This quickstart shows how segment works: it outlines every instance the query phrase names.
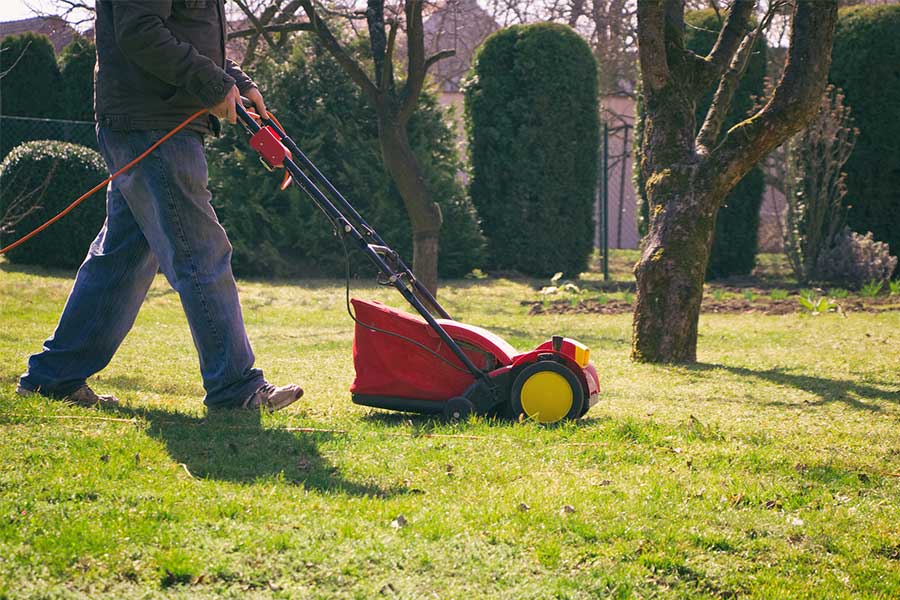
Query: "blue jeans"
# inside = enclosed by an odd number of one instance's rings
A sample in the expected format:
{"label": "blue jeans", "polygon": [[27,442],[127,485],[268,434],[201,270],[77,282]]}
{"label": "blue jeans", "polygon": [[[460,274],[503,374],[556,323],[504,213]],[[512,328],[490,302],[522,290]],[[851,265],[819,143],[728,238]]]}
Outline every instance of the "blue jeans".
{"label": "blue jeans", "polygon": [[[253,368],[254,356],[246,333],[231,264],[232,247],[210,204],[207,163],[201,136],[183,130],[109,185],[107,193],[107,218],[79,270],[55,332],[45,343],[42,352],[29,357],[27,373],[20,378],[21,386],[51,396],[65,396],[82,386],[87,378],[106,367],[135,321],[139,309],[156,274],[160,268],[180,297],[198,354],[206,396],[204,402],[211,407],[228,407],[238,405],[265,383],[261,370]],[[98,127],[99,146],[110,172],[115,172],[164,135],[162,131],[117,131]]]}

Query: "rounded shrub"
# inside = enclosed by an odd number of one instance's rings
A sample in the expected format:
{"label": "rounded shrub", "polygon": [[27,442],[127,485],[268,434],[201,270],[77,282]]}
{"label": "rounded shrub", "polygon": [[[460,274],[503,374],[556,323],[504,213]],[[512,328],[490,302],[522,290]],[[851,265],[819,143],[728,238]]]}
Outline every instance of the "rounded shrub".
{"label": "rounded shrub", "polygon": [[548,276],[559,270],[573,277],[585,269],[593,246],[593,207],[596,184],[599,131],[597,87],[597,65],[589,46],[570,28],[559,24],[541,23],[507,28],[490,35],[476,53],[473,66],[465,85],[465,110],[471,171],[469,189],[488,242],[489,268],[516,271],[535,276]]}
{"label": "rounded shrub", "polygon": [[[718,212],[712,249],[707,269],[707,279],[749,274],[755,266],[758,243],[759,212],[765,187],[763,170],[757,165],[732,189]],[[756,101],[764,92],[767,47],[764,38],[758,41],[734,96],[731,108],[720,135],[724,135],[730,127],[745,119],[753,108]],[[722,25],[719,17],[713,9],[686,12],[685,46],[697,54],[706,55],[712,49]],[[641,235],[646,235],[648,224],[648,205],[639,169],[635,160],[635,184],[639,205],[638,228]],[[696,114],[696,133],[701,128],[716,89],[711,89],[698,103]],[[641,118],[641,101],[636,102],[635,151],[639,154],[643,126]]]}
{"label": "rounded shrub", "polygon": [[[300,39],[287,63],[261,62],[253,73],[271,108],[297,144],[391,246],[411,265],[412,254],[411,227],[400,195],[383,166],[374,111],[339,65],[316,42]],[[308,197],[295,186],[279,192],[280,177],[264,171],[244,132],[231,126],[212,146],[210,165],[213,202],[234,246],[233,267],[240,276],[342,276],[345,269],[344,255],[330,222]],[[433,95],[425,93],[410,123],[410,139],[436,202],[440,205],[444,217],[440,238],[439,272],[442,277],[461,277],[480,265],[484,242],[475,212],[456,177],[460,167],[454,138]],[[356,252],[356,244],[350,239],[346,243],[354,257],[354,269],[372,270],[369,261]]]}
{"label": "rounded shrub", "polygon": [[[0,245],[7,245],[36,228],[54,216],[71,203],[77,196],[91,188],[108,176],[102,157],[95,151],[75,144],[53,141],[31,141],[14,148],[0,164],[0,216],[5,222],[0,224]],[[91,243],[104,223],[106,211],[103,194],[99,192],[79,206],[67,216],[24,244],[8,252],[6,256],[11,262],[51,267],[72,268],[81,264]]]}
{"label": "rounded shrub", "polygon": [[859,132],[855,147],[845,165],[848,210],[847,221],[851,229],[861,233],[872,232],[876,240],[887,242],[895,254],[900,248],[900,122],[897,116],[900,103],[900,5],[850,7],[840,11],[835,33],[830,80],[844,91],[846,104],[851,107],[854,123]]}

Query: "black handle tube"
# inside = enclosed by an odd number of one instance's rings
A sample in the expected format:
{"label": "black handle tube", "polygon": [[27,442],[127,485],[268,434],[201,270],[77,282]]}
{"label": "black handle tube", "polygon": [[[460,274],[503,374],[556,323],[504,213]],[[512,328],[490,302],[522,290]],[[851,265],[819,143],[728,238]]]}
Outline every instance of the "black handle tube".
{"label": "black handle tube", "polygon": [[[308,169],[312,175],[338,202],[347,213],[354,219],[356,223],[372,235],[373,239],[378,245],[387,246],[386,242],[379,235],[365,220],[352,205],[317,168],[312,162],[285,132],[281,130],[275,122],[265,116],[262,122],[273,128],[282,140],[285,145],[304,168]],[[399,267],[409,273],[410,279],[418,294],[426,299],[429,304],[434,307],[442,318],[451,319],[449,314],[426,287],[419,282],[412,270],[402,259],[398,257]]]}
{"label": "black handle tube", "polygon": [[[349,234],[381,272],[388,276],[390,282],[426,321],[476,379],[481,379],[491,387],[493,387],[487,374],[476,366],[463,351],[459,345],[436,320],[420,300],[403,282],[400,272],[395,271],[370,245],[354,224],[348,221],[334,204],[308,177],[291,158],[285,158],[284,166],[292,176],[295,183],[335,222],[344,228],[342,234]],[[261,128],[239,103],[236,107],[240,119],[246,128],[253,134]]]}

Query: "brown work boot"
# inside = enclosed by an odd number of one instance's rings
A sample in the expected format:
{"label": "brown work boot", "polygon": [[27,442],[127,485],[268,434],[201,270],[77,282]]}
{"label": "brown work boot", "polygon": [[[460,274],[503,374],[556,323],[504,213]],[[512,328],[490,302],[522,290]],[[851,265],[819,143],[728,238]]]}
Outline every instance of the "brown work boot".
{"label": "brown work boot", "polygon": [[285,408],[300,398],[303,394],[303,389],[298,385],[294,384],[278,387],[267,383],[261,387],[253,394],[244,401],[240,408],[249,410],[264,409],[269,413]]}
{"label": "brown work boot", "polygon": [[[59,400],[74,405],[88,408],[97,406],[108,408],[119,406],[119,401],[115,396],[109,395],[97,395],[86,383],[78,389]],[[17,395],[25,397],[36,395],[40,395],[46,397],[38,391],[29,389],[18,384],[16,390]]]}

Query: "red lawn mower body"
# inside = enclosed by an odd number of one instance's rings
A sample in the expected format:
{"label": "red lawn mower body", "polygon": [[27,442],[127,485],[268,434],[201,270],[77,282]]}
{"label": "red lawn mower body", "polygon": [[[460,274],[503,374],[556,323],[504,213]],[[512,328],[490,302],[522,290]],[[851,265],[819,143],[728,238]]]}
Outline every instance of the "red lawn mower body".
{"label": "red lawn mower body", "polygon": [[[465,397],[475,382],[475,377],[463,367],[450,349],[424,320],[418,316],[389,307],[379,302],[353,299],[352,303],[357,320],[353,346],[353,355],[356,377],[350,389],[355,403],[374,407],[423,413],[446,413],[448,400]],[[498,396],[504,400],[508,397],[517,373],[527,366],[542,361],[554,361],[566,366],[578,378],[582,394],[579,417],[598,401],[599,394],[599,378],[593,365],[588,360],[590,351],[577,341],[564,338],[546,341],[530,352],[519,352],[499,336],[479,327],[447,319],[437,319],[439,323],[459,345],[474,364],[487,373],[498,388]]]}

